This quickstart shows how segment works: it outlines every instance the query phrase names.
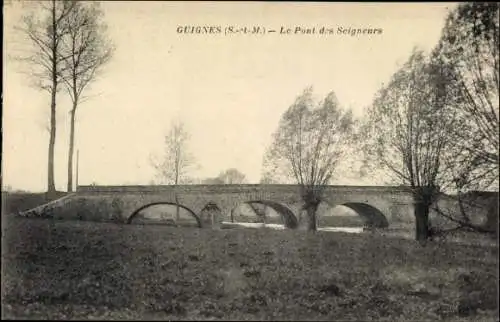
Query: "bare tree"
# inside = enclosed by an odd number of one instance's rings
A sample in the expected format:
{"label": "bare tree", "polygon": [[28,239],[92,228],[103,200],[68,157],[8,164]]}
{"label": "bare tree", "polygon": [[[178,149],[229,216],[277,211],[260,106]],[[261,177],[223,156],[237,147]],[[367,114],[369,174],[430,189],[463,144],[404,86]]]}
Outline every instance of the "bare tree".
{"label": "bare tree", "polygon": [[351,110],[342,110],[333,91],[329,94],[318,104],[314,101],[312,88],[307,88],[295,101],[283,115],[281,119],[277,130],[274,134],[272,143],[266,154],[264,162],[264,175],[272,180],[287,181],[292,180],[300,186],[301,197],[304,203],[303,209],[307,212],[308,222],[308,229],[315,231],[317,227],[316,212],[322,196],[325,185],[329,184],[334,174],[335,169],[341,158],[345,156],[346,149],[342,149],[352,140],[354,122]]}
{"label": "bare tree", "polygon": [[[173,123],[169,132],[165,137],[164,145],[165,149],[161,161],[151,160],[153,165],[157,171],[160,182],[171,184],[176,186],[185,182],[185,180],[189,180],[188,172],[194,165],[194,157],[189,151],[188,145],[190,136],[182,122],[178,121]],[[177,192],[175,196],[177,206],[176,217],[179,221],[179,204]]]}
{"label": "bare tree", "polygon": [[188,171],[194,164],[194,158],[191,153],[190,154],[188,144],[191,137],[185,128],[184,122],[178,121],[172,123],[170,130],[164,139],[164,153],[160,161],[154,159],[150,160],[157,171],[159,181],[162,183],[176,185],[183,183],[188,177]]}
{"label": "bare tree", "polygon": [[47,91],[50,95],[50,134],[48,148],[48,170],[47,193],[55,193],[54,166],[54,161],[55,143],[57,130],[56,119],[56,102],[57,94],[61,80],[62,61],[67,57],[62,57],[59,53],[63,38],[67,32],[67,25],[65,20],[72,10],[74,3],[72,2],[53,0],[49,2],[42,1],[36,4],[36,11],[31,12],[23,17],[20,27],[17,29],[28,38],[30,46],[27,53],[23,53],[18,58],[19,61],[26,63],[27,68],[26,73],[32,78],[34,87]]}
{"label": "bare tree", "polygon": [[112,56],[113,50],[109,40],[105,38],[106,26],[103,21],[103,14],[98,2],[73,1],[72,8],[62,21],[66,24],[66,28],[67,32],[63,38],[59,49],[60,55],[65,58],[62,62],[62,71],[61,76],[72,102],[72,107],[70,113],[70,134],[67,170],[68,173],[67,190],[70,193],[73,189],[73,165],[75,130],[75,121],[77,108],[86,98],[83,94],[90,84],[95,81],[103,66],[109,61]]}
{"label": "bare tree", "polygon": [[368,118],[364,128],[364,144],[363,149],[372,167],[384,169],[393,181],[411,187],[415,208],[414,213],[416,221],[416,240],[427,240],[429,236],[429,211],[442,189],[449,187],[449,175],[452,165],[446,162],[448,150],[452,144],[448,132],[457,124],[453,112],[445,107],[447,94],[440,67],[429,63],[422,51],[415,49],[403,67],[395,73],[389,83],[378,92],[372,106],[368,112]]}

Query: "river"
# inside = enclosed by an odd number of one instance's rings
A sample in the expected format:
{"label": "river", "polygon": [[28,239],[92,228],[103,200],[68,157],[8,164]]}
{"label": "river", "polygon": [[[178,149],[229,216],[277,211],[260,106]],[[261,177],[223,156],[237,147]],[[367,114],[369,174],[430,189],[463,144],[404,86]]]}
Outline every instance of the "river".
{"label": "river", "polygon": [[[269,228],[279,230],[285,229],[285,226],[281,224],[271,224],[257,223],[235,222],[222,222],[222,226],[223,225],[227,227],[236,226],[240,226],[250,228]],[[359,233],[363,233],[363,227],[318,227],[317,230],[319,231],[336,232]]]}

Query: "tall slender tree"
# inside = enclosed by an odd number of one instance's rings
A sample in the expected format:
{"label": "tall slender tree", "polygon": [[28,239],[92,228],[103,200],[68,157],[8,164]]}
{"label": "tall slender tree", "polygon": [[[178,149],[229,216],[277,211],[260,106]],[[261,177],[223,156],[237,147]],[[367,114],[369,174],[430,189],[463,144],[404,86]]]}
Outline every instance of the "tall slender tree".
{"label": "tall slender tree", "polygon": [[[448,134],[453,143],[449,148],[445,162],[450,165],[449,181],[454,185],[454,197],[459,206],[458,211],[452,212],[440,209],[438,204],[434,205],[434,210],[456,224],[458,228],[466,228],[486,232],[497,226],[484,227],[473,222],[474,217],[485,205],[475,192],[476,190],[498,190],[499,166],[499,51],[499,27],[500,5],[496,3],[462,3],[449,13],[439,41],[431,56],[434,65],[439,65],[446,75],[446,90],[448,94],[445,103],[458,119],[454,127],[450,128]],[[498,218],[498,206],[493,203],[488,212],[488,222],[495,222]]]}
{"label": "tall slender tree", "polygon": [[84,92],[92,82],[96,80],[103,67],[112,57],[113,49],[111,42],[106,36],[106,26],[103,20],[103,13],[98,2],[73,1],[72,8],[62,21],[65,25],[67,31],[61,42],[59,50],[62,57],[62,70],[61,77],[72,102],[72,107],[70,111],[70,132],[67,168],[67,192],[73,191],[73,164],[75,133],[75,123],[77,108],[85,99]]}
{"label": "tall slender tree", "polygon": [[455,176],[461,179],[456,182],[465,189],[485,189],[498,186],[499,148],[499,46],[499,24],[500,6],[497,2],[490,3],[467,3],[459,4],[448,16],[439,41],[433,53],[433,60],[447,70],[448,78],[448,91],[452,93],[446,103],[460,117],[462,126],[458,126],[450,130],[449,135],[454,137],[454,153],[452,157],[455,162]]}
{"label": "tall slender tree", "polygon": [[61,81],[62,63],[66,58],[60,54],[60,49],[62,44],[62,40],[68,32],[66,19],[70,14],[73,9],[74,3],[72,2],[51,0],[53,1],[42,1],[35,4],[36,9],[23,16],[21,24],[18,30],[27,37],[30,45],[27,54],[23,54],[17,58],[20,61],[26,63],[27,74],[32,78],[34,86],[49,93],[50,97],[50,118],[47,171],[48,175],[47,184],[47,192],[50,194],[56,191],[54,175],[54,158],[57,129],[56,119],[57,95]]}

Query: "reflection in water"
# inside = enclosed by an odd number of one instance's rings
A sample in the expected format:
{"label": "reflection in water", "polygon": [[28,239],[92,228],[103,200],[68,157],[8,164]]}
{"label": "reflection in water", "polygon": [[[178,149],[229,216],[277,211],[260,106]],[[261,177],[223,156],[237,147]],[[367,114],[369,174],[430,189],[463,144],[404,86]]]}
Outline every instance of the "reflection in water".
{"label": "reflection in water", "polygon": [[319,227],[318,230],[319,231],[339,232],[355,233],[359,233],[363,232],[363,227]]}
{"label": "reflection in water", "polygon": [[[257,223],[235,222],[222,222],[223,225],[229,227],[235,227],[239,226],[251,228],[269,228],[279,230],[285,229],[285,226],[281,224],[271,224]],[[319,227],[318,231],[336,232],[359,233],[363,233],[363,227]]]}
{"label": "reflection in water", "polygon": [[264,226],[270,228],[274,229],[281,230],[285,229],[285,226],[281,224],[267,224]]}

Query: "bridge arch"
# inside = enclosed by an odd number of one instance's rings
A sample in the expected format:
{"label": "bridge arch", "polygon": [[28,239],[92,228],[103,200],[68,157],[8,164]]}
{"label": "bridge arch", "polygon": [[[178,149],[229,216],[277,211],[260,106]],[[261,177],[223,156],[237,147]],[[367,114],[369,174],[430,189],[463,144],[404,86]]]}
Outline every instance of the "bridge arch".
{"label": "bridge arch", "polygon": [[153,202],[142,206],[132,212],[132,214],[128,217],[127,222],[127,224],[131,224],[133,219],[143,210],[150,207],[157,205],[168,205],[179,206],[179,207],[184,209],[190,213],[196,221],[198,225],[198,227],[202,228],[202,222],[197,214],[189,208],[185,206],[180,204],[176,204],[175,202]]}
{"label": "bridge arch", "polygon": [[204,204],[206,205],[201,209],[201,212],[206,211],[217,211],[222,212],[221,208],[216,204],[218,203],[211,201],[207,202],[209,203]]}
{"label": "bridge arch", "polygon": [[360,227],[365,226],[377,228],[385,228],[389,226],[389,220],[382,210],[376,206],[363,202],[338,202],[327,200],[323,200],[318,207],[317,218],[318,227],[319,226]]}
{"label": "bridge arch", "polygon": [[296,216],[290,208],[282,203],[268,200],[251,200],[243,202],[243,203],[251,205],[252,204],[261,204],[267,206],[271,208],[281,215],[284,224],[286,228],[294,229],[298,227],[298,220]]}
{"label": "bridge arch", "polygon": [[199,213],[199,217],[203,224],[203,225],[206,224],[211,225],[218,224],[222,218],[222,210],[217,203],[213,201],[209,201],[200,211]]}
{"label": "bridge arch", "polygon": [[355,211],[358,215],[364,219],[366,225],[370,227],[381,228],[388,228],[389,224],[387,217],[377,208],[371,205],[364,203],[352,202],[347,203],[343,203],[342,205],[347,207]]}

